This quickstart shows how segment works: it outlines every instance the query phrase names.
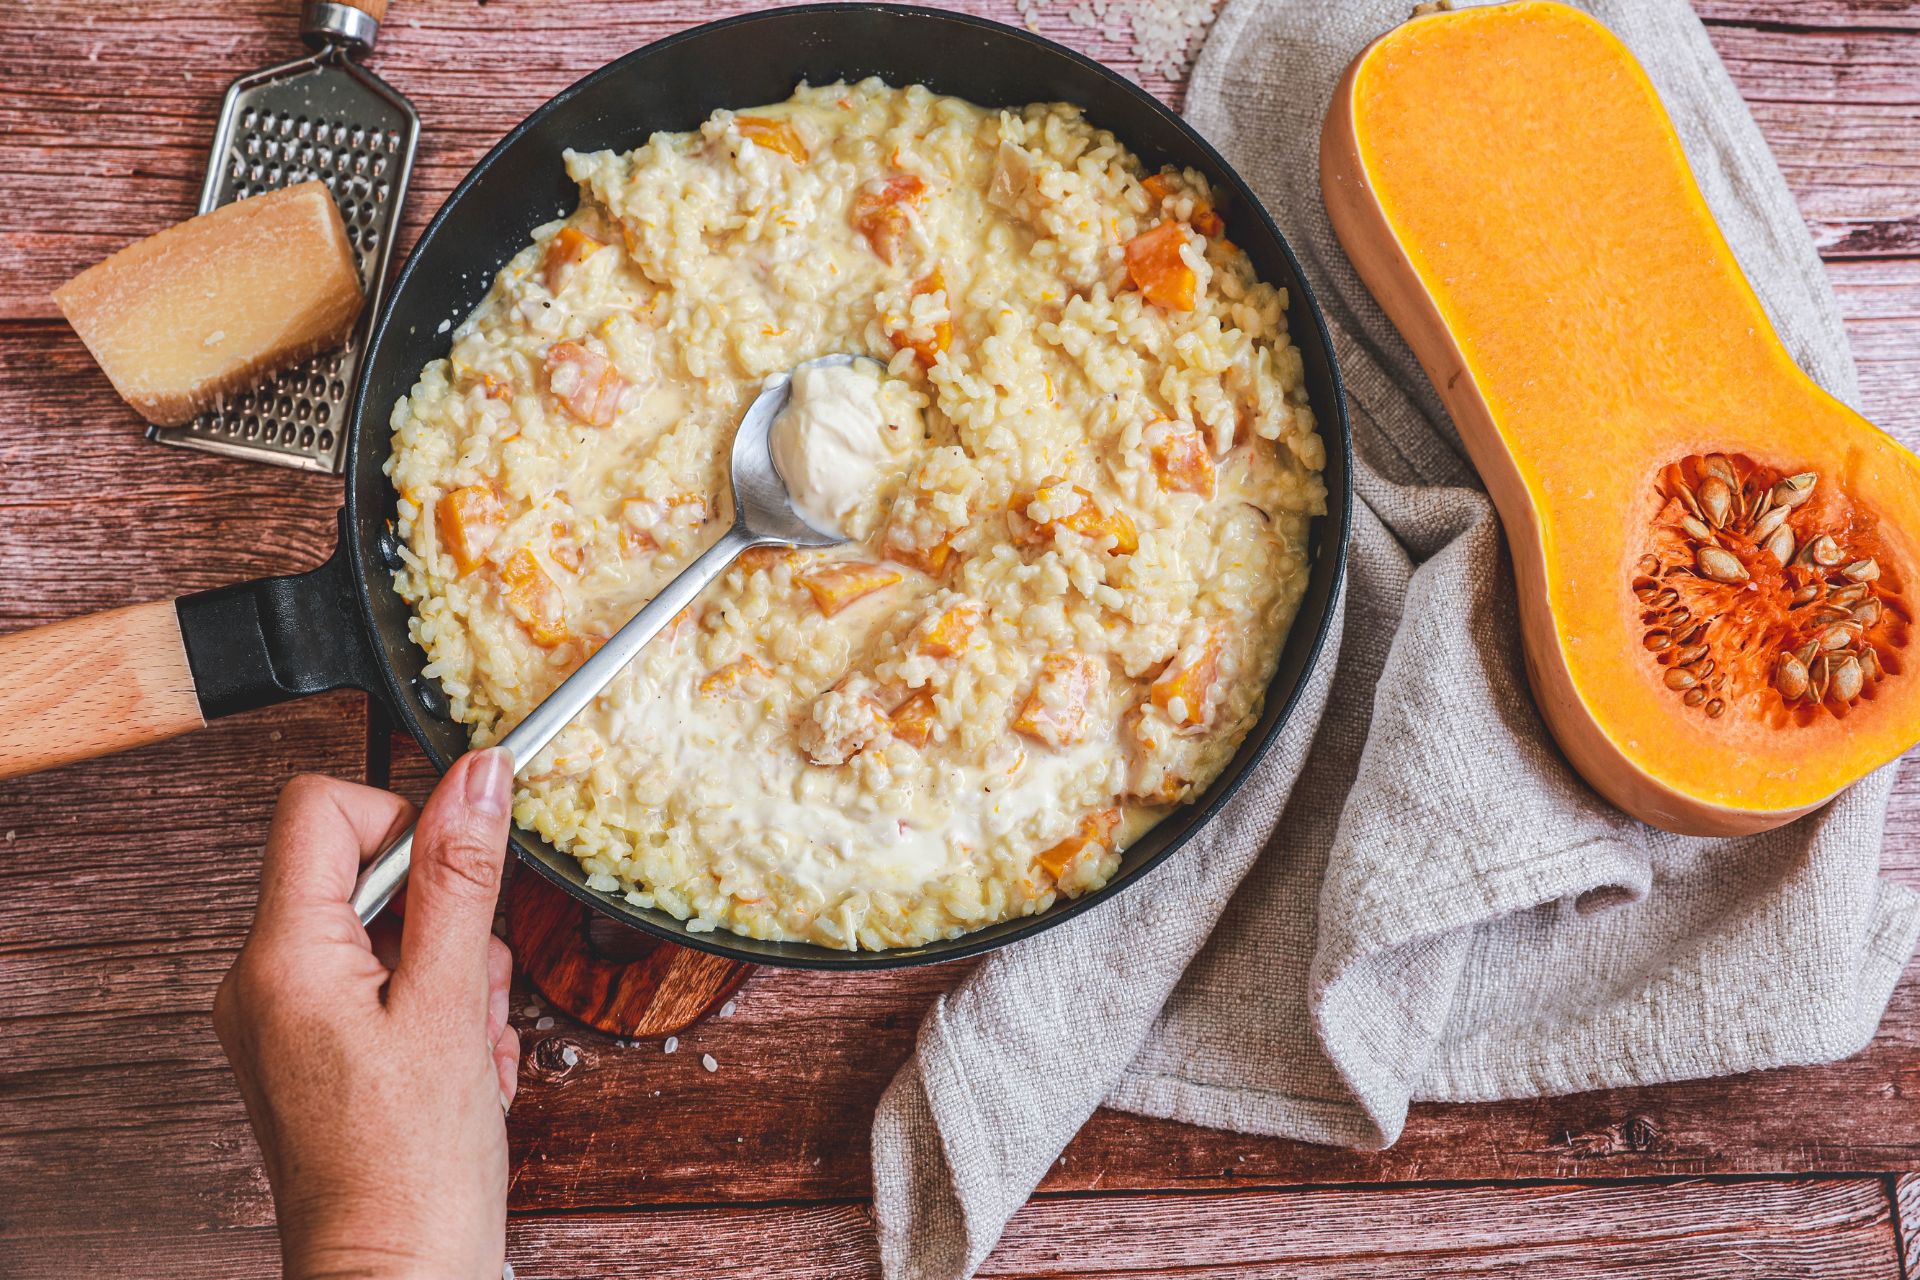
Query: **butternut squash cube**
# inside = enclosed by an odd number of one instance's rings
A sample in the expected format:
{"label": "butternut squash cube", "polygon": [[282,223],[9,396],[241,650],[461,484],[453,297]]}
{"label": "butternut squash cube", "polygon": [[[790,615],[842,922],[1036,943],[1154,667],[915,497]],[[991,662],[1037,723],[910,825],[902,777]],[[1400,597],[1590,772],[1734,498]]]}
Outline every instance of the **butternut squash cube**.
{"label": "butternut squash cube", "polygon": [[823,615],[833,616],[859,599],[902,581],[902,573],[884,565],[861,562],[833,562],[812,567],[798,574],[797,578],[813,597]]}
{"label": "butternut squash cube", "polygon": [[436,530],[441,541],[453,558],[459,573],[463,575],[478,567],[505,522],[504,509],[491,485],[477,484],[447,492],[436,505]]}
{"label": "butternut squash cube", "polygon": [[1076,743],[1086,739],[1089,707],[1105,673],[1094,659],[1079,653],[1051,653],[1044,658],[1032,689],[1011,723],[1014,730],[1055,748]]}
{"label": "butternut squash cube", "polygon": [[924,688],[914,692],[891,713],[892,732],[896,738],[917,748],[924,748],[930,739],[937,720],[937,713],[932,692]]}
{"label": "butternut squash cube", "polygon": [[549,389],[576,418],[590,425],[603,427],[611,424],[619,412],[620,401],[627,385],[610,360],[600,353],[577,342],[567,341],[556,344],[548,350],[545,360]]}
{"label": "butternut squash cube", "polygon": [[513,554],[500,571],[507,609],[524,626],[534,643],[547,648],[557,647],[571,638],[566,622],[564,597],[531,550],[523,547]]}
{"label": "butternut squash cube", "polygon": [[787,120],[753,116],[737,116],[734,122],[742,137],[765,149],[784,155],[797,164],[805,164],[809,158],[809,152],[793,124]]}
{"label": "butternut squash cube", "polygon": [[851,205],[851,218],[856,229],[865,237],[874,253],[890,265],[896,261],[900,244],[910,230],[910,218],[903,205],[919,199],[926,189],[925,181],[916,175],[901,175],[868,187],[856,195]]}
{"label": "butternut squash cube", "polygon": [[1217,636],[1209,636],[1196,652],[1191,646],[1174,659],[1149,688],[1149,698],[1152,704],[1165,712],[1174,724],[1184,727],[1201,725],[1207,717],[1209,694],[1217,679],[1221,642]]}
{"label": "butternut squash cube", "polygon": [[1149,302],[1170,310],[1190,311],[1195,307],[1197,278],[1179,252],[1186,242],[1185,228],[1179,222],[1166,221],[1127,242],[1124,252],[1130,278]]}
{"label": "butternut squash cube", "polygon": [[1148,427],[1143,437],[1155,471],[1164,490],[1193,493],[1205,499],[1214,496],[1216,480],[1215,466],[1206,442],[1198,430],[1185,423],[1161,422]]}
{"label": "butternut squash cube", "polygon": [[931,577],[940,577],[952,554],[951,534],[929,548],[904,547],[889,543],[886,548],[889,558],[905,564]]}
{"label": "butternut squash cube", "polygon": [[[952,326],[950,319],[942,319],[932,325],[930,333],[919,337],[909,336],[906,331],[896,330],[890,336],[896,350],[912,349],[924,367],[932,367],[938,354],[951,348]],[[945,291],[946,285],[942,271],[937,266],[931,273],[916,283],[911,292],[916,297]]]}
{"label": "butternut squash cube", "polygon": [[718,668],[702,679],[698,687],[701,693],[710,696],[722,696],[735,692],[751,677],[770,677],[773,673],[767,665],[752,654],[746,654],[732,662]]}
{"label": "butternut squash cube", "polygon": [[542,259],[542,278],[549,292],[557,294],[562,290],[574,267],[585,261],[606,243],[569,224],[548,240]]}
{"label": "butternut squash cube", "polygon": [[[1131,554],[1139,548],[1137,530],[1130,517],[1121,512],[1103,512],[1090,492],[1059,477],[1048,477],[1033,494],[1015,496],[1009,512],[1016,540],[1030,545],[1050,539],[1058,529],[1065,528],[1090,539],[1113,538],[1108,554]],[[1046,519],[1036,520],[1028,511],[1038,501],[1046,511]]]}
{"label": "butternut squash cube", "polygon": [[981,606],[970,602],[963,602],[949,608],[939,615],[927,629],[920,642],[920,652],[933,657],[954,657],[964,652],[981,617]]}
{"label": "butternut squash cube", "polygon": [[1109,807],[1087,816],[1073,835],[1040,853],[1035,860],[1056,882],[1060,881],[1072,865],[1092,848],[1103,852],[1111,849],[1114,834],[1122,815],[1118,807]]}

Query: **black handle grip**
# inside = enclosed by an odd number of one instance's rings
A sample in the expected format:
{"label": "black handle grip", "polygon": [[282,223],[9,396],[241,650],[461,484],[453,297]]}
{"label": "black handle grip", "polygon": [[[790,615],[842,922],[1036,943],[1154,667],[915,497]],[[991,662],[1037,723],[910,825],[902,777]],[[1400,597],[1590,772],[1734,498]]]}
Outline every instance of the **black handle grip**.
{"label": "black handle grip", "polygon": [[365,630],[347,548],[343,513],[340,539],[330,559],[309,572],[262,579],[185,596],[176,601],[181,633],[203,714],[208,720],[329,690],[354,687],[382,697],[385,683]]}

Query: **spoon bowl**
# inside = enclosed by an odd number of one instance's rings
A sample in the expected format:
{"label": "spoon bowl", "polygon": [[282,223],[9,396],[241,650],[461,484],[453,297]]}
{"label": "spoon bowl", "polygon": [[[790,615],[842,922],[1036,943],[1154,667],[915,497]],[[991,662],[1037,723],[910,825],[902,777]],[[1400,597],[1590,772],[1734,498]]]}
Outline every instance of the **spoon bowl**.
{"label": "spoon bowl", "polygon": [[[660,631],[745,551],[758,546],[828,547],[846,542],[846,534],[814,528],[796,509],[772,456],[770,437],[773,424],[791,400],[793,376],[802,370],[821,367],[844,367],[869,357],[832,353],[768,378],[741,418],[731,451],[729,479],[733,512],[732,523],[719,539],[666,585],[496,745],[508,751],[516,774],[577,717]],[[363,869],[350,900],[363,924],[371,922],[405,882],[410,869],[414,830],[411,826]]]}
{"label": "spoon bowl", "polygon": [[764,537],[768,542],[810,547],[832,546],[846,541],[845,534],[815,528],[793,507],[788,489],[773,457],[770,438],[773,425],[790,401],[792,381],[798,373],[812,368],[849,367],[862,363],[885,369],[869,356],[832,354],[801,363],[786,372],[770,376],[743,416],[732,447],[730,475],[735,507],[735,522]]}

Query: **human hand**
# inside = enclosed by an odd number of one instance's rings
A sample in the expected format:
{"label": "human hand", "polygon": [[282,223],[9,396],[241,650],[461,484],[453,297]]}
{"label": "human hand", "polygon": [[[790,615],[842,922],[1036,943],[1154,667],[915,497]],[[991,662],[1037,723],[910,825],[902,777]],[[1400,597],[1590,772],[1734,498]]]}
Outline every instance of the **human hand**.
{"label": "human hand", "polygon": [[405,916],[395,956],[392,921],[376,919],[371,939],[348,902],[359,866],[406,828],[412,806],[383,791],[317,776],[296,777],[282,792],[270,831],[253,931],[216,995],[213,1022],[240,1086],[272,1187],[287,1277],[499,1276],[504,1262],[507,1151],[504,1115],[516,1088],[520,1039],[507,1020],[511,954],[491,932],[507,837],[513,778],[507,753],[494,748],[458,760],[430,797],[416,830]]}

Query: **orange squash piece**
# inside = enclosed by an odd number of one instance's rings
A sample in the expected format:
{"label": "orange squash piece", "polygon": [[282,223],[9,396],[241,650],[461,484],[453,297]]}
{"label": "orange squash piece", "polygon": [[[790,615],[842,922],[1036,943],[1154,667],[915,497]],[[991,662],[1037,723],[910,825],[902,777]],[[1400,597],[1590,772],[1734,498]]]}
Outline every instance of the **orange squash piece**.
{"label": "orange squash piece", "polygon": [[1183,727],[1197,726],[1205,721],[1208,695],[1217,679],[1221,645],[1219,637],[1210,635],[1196,655],[1183,664],[1176,658],[1150,686],[1149,699],[1153,705],[1166,712],[1174,724]]}
{"label": "orange squash piece", "polygon": [[1014,730],[1054,747],[1066,746],[1083,741],[1087,735],[1089,706],[1102,673],[1092,658],[1080,653],[1053,653],[1044,656],[1033,687],[1017,712],[1011,726]]}
{"label": "orange squash piece", "polygon": [[903,581],[902,573],[885,565],[862,562],[841,561],[817,565],[795,575],[812,596],[823,615],[833,616],[861,598]]}
{"label": "orange squash piece", "polygon": [[542,257],[542,279],[549,292],[557,294],[562,290],[574,267],[583,262],[606,243],[569,224],[549,239]]}
{"label": "orange squash piece", "polygon": [[1721,835],[1768,830],[1807,812],[1920,739],[1920,687],[1910,633],[1920,561],[1920,460],[1820,389],[1792,363],[1711,216],[1652,83],[1626,48],[1597,21],[1569,7],[1533,1],[1420,15],[1373,43],[1345,73],[1323,127],[1322,194],[1345,249],[1444,399],[1499,510],[1516,566],[1527,669],[1544,718],[1571,762],[1606,797],[1634,816],[1676,832]]}
{"label": "orange squash piece", "polygon": [[749,573],[761,570],[770,570],[774,565],[784,561],[791,566],[801,563],[801,556],[789,546],[763,546],[750,548],[741,554],[737,563],[742,570]]}
{"label": "orange squash piece", "polygon": [[[1090,539],[1112,538],[1114,545],[1108,549],[1109,554],[1133,554],[1138,548],[1137,528],[1124,512],[1102,512],[1089,490],[1067,483],[1062,477],[1047,477],[1033,494],[1015,495],[1008,513],[1016,541],[1030,545],[1050,539],[1058,529],[1065,528]],[[1051,513],[1045,521],[1035,521],[1027,510],[1037,501],[1042,502]]]}
{"label": "orange squash piece", "polygon": [[1149,302],[1171,310],[1190,311],[1195,307],[1197,278],[1179,252],[1186,241],[1185,228],[1181,223],[1166,221],[1128,241],[1124,253],[1130,278]]}
{"label": "orange squash piece", "polygon": [[[952,326],[950,319],[943,319],[934,323],[930,337],[911,338],[903,331],[895,331],[890,336],[896,350],[911,348],[924,366],[932,367],[938,354],[951,348]],[[937,266],[933,271],[916,283],[911,292],[913,297],[945,291],[946,285],[942,271]]]}
{"label": "orange squash piece", "polygon": [[867,240],[874,253],[889,264],[893,264],[910,226],[910,217],[903,206],[920,198],[926,190],[926,182],[916,175],[900,175],[864,189],[855,196],[851,206],[851,216],[854,226]]}
{"label": "orange squash piece", "polygon": [[937,713],[932,692],[924,688],[916,691],[892,711],[890,716],[893,735],[901,741],[918,748],[924,748],[931,737],[937,718]]}
{"label": "orange squash piece", "polygon": [[749,677],[769,677],[774,673],[766,664],[752,654],[745,655],[712,671],[699,682],[698,688],[701,693],[710,696],[722,696],[737,691]]}
{"label": "orange squash piece", "polygon": [[1040,853],[1035,861],[1058,882],[1073,864],[1089,849],[1110,850],[1122,813],[1118,807],[1110,807],[1088,815],[1073,835]]}
{"label": "orange squash piece", "polygon": [[436,531],[452,557],[460,574],[469,573],[483,562],[485,554],[505,522],[505,512],[498,496],[489,484],[477,484],[447,492],[436,504]]}
{"label": "orange squash piece", "polygon": [[1151,460],[1162,487],[1168,490],[1192,493],[1204,498],[1211,498],[1215,491],[1215,466],[1205,439],[1196,428],[1184,423],[1160,422],[1149,426],[1143,436]]}
{"label": "orange squash piece", "polygon": [[564,598],[559,589],[531,551],[523,547],[512,555],[499,571],[507,609],[523,626],[536,644],[550,648],[559,646],[572,638],[566,624]]}
{"label": "orange squash piece", "polygon": [[884,547],[889,558],[912,567],[930,577],[939,577],[952,555],[951,534],[932,546],[925,548],[904,547],[889,543]]}
{"label": "orange squash piece", "polygon": [[605,356],[577,342],[568,341],[555,344],[547,352],[545,362],[550,390],[577,419],[594,426],[609,426],[619,412],[619,403],[627,385],[615,367]]}
{"label": "orange squash piece", "polygon": [[753,116],[739,116],[734,120],[741,136],[759,146],[786,156],[797,164],[805,164],[809,158],[809,152],[793,124],[787,120]]}
{"label": "orange squash piece", "polygon": [[585,564],[585,552],[578,540],[577,531],[569,521],[556,519],[549,524],[549,554],[554,561],[569,571],[578,574]]}
{"label": "orange squash piece", "polygon": [[981,606],[970,602],[963,602],[947,609],[929,626],[919,645],[920,652],[929,656],[944,658],[956,656],[964,652],[981,617]]}

